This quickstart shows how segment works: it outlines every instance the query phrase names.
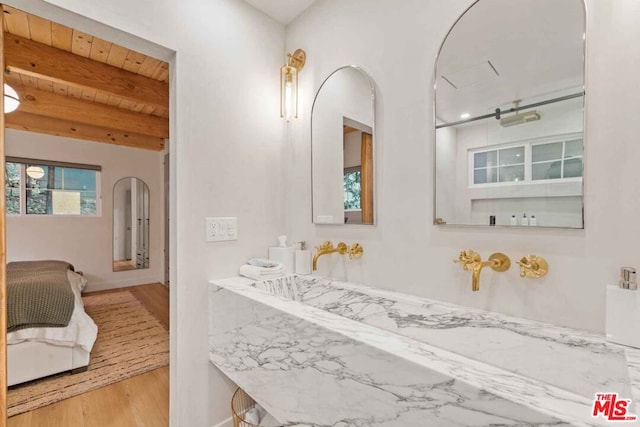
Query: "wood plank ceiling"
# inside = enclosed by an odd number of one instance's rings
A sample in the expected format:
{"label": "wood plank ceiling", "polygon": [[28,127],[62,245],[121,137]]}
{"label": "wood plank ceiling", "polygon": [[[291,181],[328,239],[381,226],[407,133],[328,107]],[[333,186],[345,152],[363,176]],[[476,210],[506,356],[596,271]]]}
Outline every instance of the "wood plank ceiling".
{"label": "wood plank ceiling", "polygon": [[16,129],[153,150],[162,150],[169,135],[169,69],[167,63],[90,35],[7,6],[3,6],[5,59],[5,81],[17,91],[21,104],[15,112],[6,114],[6,127]]}

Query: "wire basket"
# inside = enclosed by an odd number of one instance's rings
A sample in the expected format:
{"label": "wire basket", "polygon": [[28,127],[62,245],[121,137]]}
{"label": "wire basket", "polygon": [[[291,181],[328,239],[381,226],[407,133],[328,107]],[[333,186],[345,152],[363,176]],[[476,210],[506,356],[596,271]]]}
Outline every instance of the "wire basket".
{"label": "wire basket", "polygon": [[234,427],[259,427],[258,425],[245,421],[243,417],[246,412],[255,407],[256,403],[255,400],[240,388],[238,388],[233,395],[231,401],[231,406],[233,422]]}

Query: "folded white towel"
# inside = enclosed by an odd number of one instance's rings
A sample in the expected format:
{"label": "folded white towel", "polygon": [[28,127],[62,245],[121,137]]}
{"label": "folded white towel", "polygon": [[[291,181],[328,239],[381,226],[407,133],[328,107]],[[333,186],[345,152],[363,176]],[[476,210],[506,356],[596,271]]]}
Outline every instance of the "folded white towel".
{"label": "folded white towel", "polygon": [[267,268],[276,267],[281,264],[274,261],[262,258],[252,258],[247,261],[247,264],[255,266],[263,267]]}
{"label": "folded white towel", "polygon": [[263,280],[277,278],[285,275],[285,270],[283,264],[278,264],[273,267],[260,267],[246,264],[241,266],[239,270],[239,275],[255,280]]}

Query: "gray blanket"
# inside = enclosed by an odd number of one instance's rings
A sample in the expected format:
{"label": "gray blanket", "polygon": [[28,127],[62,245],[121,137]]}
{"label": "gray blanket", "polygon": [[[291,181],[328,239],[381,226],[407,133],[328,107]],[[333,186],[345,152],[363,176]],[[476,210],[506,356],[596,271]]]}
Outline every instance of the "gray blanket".
{"label": "gray blanket", "polygon": [[66,327],[70,321],[74,306],[74,295],[66,272],[74,269],[72,265],[63,261],[46,260],[48,261],[30,261],[12,262],[7,265],[7,332],[34,327]]}

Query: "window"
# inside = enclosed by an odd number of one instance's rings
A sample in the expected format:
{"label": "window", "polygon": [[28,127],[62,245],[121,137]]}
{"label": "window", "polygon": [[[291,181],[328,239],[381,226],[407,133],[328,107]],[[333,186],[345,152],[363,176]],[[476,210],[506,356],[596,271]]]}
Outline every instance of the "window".
{"label": "window", "polygon": [[582,177],[582,152],[583,150],[581,138],[576,140],[564,141],[542,144],[532,145],[532,180],[558,179],[569,178]]}
{"label": "window", "polygon": [[501,182],[515,182],[525,180],[524,146],[480,152],[474,153],[474,184],[481,184]]}
{"label": "window", "polygon": [[347,168],[344,172],[344,210],[361,210],[361,170],[359,166],[354,168]]}
{"label": "window", "polygon": [[6,190],[7,214],[14,215],[69,215],[96,216],[100,214],[100,200],[99,189],[100,167],[96,166],[71,164],[36,160],[7,158],[6,167]]}
{"label": "window", "polygon": [[538,141],[531,141],[516,145],[512,144],[506,147],[487,150],[474,150],[469,152],[469,158],[472,171],[470,178],[472,186],[479,185],[509,183],[530,183],[534,181],[551,180],[582,179],[583,168],[582,151],[583,153],[582,139],[575,134],[561,141],[557,137],[550,141],[548,137],[544,142]]}

